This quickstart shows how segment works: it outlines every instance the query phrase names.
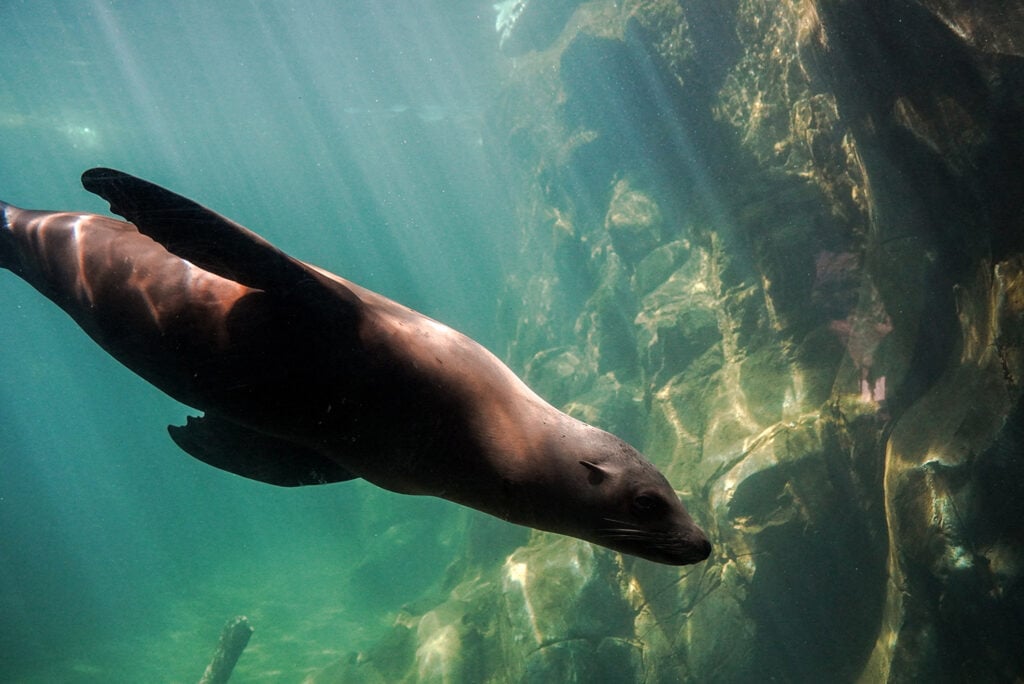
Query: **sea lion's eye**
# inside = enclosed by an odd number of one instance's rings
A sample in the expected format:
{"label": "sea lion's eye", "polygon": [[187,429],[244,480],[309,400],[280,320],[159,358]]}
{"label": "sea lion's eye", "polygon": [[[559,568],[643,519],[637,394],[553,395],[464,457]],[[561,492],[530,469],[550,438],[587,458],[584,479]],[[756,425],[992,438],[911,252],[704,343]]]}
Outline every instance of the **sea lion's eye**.
{"label": "sea lion's eye", "polygon": [[658,497],[647,494],[640,494],[633,499],[632,506],[634,513],[641,517],[648,517],[658,512],[662,506],[662,502]]}

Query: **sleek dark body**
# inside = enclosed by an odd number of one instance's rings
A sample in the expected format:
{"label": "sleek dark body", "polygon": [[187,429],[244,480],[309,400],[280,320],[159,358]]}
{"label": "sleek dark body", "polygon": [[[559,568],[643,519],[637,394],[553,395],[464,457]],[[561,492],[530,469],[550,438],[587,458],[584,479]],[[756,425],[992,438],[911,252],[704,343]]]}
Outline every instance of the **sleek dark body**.
{"label": "sleek dark body", "polygon": [[290,257],[245,228],[163,188],[111,169],[93,169],[82,175],[85,187],[106,199],[130,223],[92,214],[28,211],[0,203],[0,266],[10,269],[64,309],[99,344],[122,363],[172,397],[206,414],[169,430],[176,444],[197,458],[233,473],[279,485],[319,484],[361,477],[396,492],[439,496],[523,525],[570,535],[659,562],[684,565],[705,559],[711,548],[662,475],[629,445],[548,405],[482,346],[448,327],[330,273]]}

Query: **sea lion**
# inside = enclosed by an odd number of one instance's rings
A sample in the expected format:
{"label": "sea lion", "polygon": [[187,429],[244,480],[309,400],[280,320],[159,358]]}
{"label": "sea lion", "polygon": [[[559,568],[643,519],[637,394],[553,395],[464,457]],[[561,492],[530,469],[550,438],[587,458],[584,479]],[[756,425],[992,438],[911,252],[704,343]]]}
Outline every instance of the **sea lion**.
{"label": "sea lion", "polygon": [[541,399],[487,349],[453,329],[335,275],[287,255],[256,234],[202,206],[151,183],[111,169],[96,168],[82,174],[83,186],[106,200],[128,222],[91,214],[24,210],[0,202],[0,262],[62,308],[109,354],[168,395],[204,413],[168,430],[179,447],[201,461],[242,476],[281,486],[330,483],[361,477],[390,491],[442,497],[514,523],[568,535],[660,563],[683,565],[706,560],[712,547],[663,476],[639,452],[613,435],[568,416]]}

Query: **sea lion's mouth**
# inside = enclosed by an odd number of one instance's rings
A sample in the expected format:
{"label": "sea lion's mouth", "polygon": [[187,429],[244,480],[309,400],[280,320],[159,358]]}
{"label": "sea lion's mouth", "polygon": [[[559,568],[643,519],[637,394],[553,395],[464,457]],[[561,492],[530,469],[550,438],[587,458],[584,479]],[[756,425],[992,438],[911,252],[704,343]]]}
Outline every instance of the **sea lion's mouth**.
{"label": "sea lion's mouth", "polygon": [[609,526],[595,530],[596,542],[606,547],[657,562],[672,565],[688,565],[707,560],[713,547],[701,533],[696,538],[670,531],[654,530],[637,527],[634,523],[611,519],[604,519]]}

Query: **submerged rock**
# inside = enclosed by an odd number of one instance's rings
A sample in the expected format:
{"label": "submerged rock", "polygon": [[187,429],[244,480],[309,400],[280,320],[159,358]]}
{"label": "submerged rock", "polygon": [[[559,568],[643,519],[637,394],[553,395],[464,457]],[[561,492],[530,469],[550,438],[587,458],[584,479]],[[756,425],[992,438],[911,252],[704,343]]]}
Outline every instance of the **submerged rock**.
{"label": "submerged rock", "polygon": [[620,180],[614,186],[609,208],[605,220],[605,226],[615,250],[627,263],[634,264],[644,257],[661,243],[664,229],[660,210],[656,202],[649,196],[631,187],[627,180]]}
{"label": "submerged rock", "polygon": [[565,23],[581,0],[501,0],[492,5],[496,15],[495,26],[500,50],[510,56],[519,55],[532,50],[547,48],[560,33]]}
{"label": "submerged rock", "polygon": [[542,533],[487,547],[485,534],[468,534],[466,560],[453,565],[444,584],[451,593],[402,618],[392,636],[402,681],[1017,681],[1024,672],[1024,404],[1021,400],[1024,354],[1024,79],[1019,62],[1024,31],[1019,10],[992,3],[914,1],[895,3],[631,0],[581,3],[558,37],[514,65],[490,122],[519,170],[524,262],[508,283],[510,356],[544,394],[571,411],[637,441],[666,474],[715,545],[713,558],[693,568],[664,568]]}

